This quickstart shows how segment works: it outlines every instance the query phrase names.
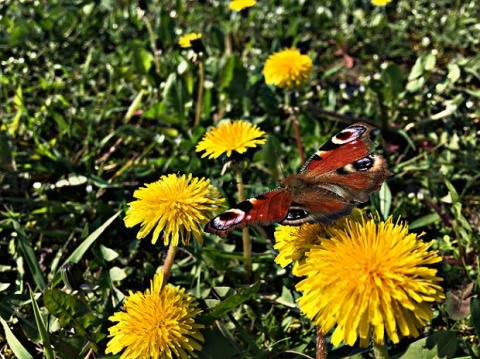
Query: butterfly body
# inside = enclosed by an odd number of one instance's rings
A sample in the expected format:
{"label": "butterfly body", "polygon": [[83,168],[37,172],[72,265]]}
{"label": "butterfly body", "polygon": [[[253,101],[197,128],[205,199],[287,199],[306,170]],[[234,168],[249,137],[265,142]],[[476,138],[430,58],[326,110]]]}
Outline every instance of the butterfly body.
{"label": "butterfly body", "polygon": [[234,206],[213,219],[205,227],[205,231],[216,234],[224,238],[233,230],[255,225],[268,225],[274,223],[279,223],[283,225],[298,225],[318,222],[329,224],[338,219],[351,213],[355,206],[353,202],[366,202],[372,192],[379,190],[382,184],[391,174],[388,170],[385,159],[371,150],[373,143],[370,138],[370,134],[375,128],[365,123],[358,122],[341,131],[324,144],[305,164],[298,174],[289,176],[280,183],[280,187],[242,202]]}

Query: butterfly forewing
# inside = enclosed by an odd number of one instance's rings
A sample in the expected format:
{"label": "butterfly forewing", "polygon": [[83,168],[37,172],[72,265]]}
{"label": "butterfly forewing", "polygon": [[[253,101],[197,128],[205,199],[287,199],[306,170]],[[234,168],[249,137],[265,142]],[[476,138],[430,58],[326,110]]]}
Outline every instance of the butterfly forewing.
{"label": "butterfly forewing", "polygon": [[205,231],[216,234],[223,238],[229,233],[235,229],[241,229],[248,225],[268,225],[280,221],[286,217],[292,200],[292,194],[283,188],[279,188],[249,199],[240,203],[211,220],[205,227]]}
{"label": "butterfly forewing", "polygon": [[361,123],[355,123],[338,133],[323,145],[319,149],[305,164],[300,171],[300,173],[308,173],[313,176],[318,176],[345,166],[354,162],[366,156],[370,151],[370,147],[374,145],[370,138],[370,134],[375,128],[369,125]]}

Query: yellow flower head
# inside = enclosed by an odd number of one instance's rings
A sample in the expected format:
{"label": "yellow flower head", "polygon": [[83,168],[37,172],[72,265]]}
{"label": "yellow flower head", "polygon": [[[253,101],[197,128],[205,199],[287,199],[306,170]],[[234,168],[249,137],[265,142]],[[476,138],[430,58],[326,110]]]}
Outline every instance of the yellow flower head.
{"label": "yellow flower head", "polygon": [[126,348],[120,359],[152,358],[185,358],[192,357],[199,358],[195,352],[202,349],[203,336],[199,330],[205,326],[195,323],[194,317],[202,311],[197,308],[198,304],[192,295],[185,293],[185,289],[169,285],[163,286],[163,273],[157,273],[151,282],[151,288],[142,293],[138,292],[134,293],[130,291],[125,300],[123,311],[117,312],[108,320],[118,323],[109,328],[111,340],[107,344],[106,353],[115,354]]}
{"label": "yellow flower head", "polygon": [[372,5],[377,6],[385,6],[393,0],[371,0]]}
{"label": "yellow flower head", "polygon": [[337,347],[342,341],[351,346],[360,338],[360,345],[364,347],[368,345],[372,336],[375,343],[381,345],[385,342],[385,331],[393,343],[398,343],[402,336],[419,336],[418,329],[434,316],[428,304],[444,299],[442,288],[436,283],[443,280],[436,276],[437,270],[428,266],[441,260],[437,252],[428,250],[432,243],[425,243],[413,233],[409,233],[406,225],[402,223],[393,223],[391,216],[387,221],[376,224],[373,219],[360,222],[348,222],[345,229],[330,228],[326,230],[330,238],[308,252],[304,263],[299,265],[296,275],[307,276],[295,287],[304,293],[298,302],[301,309],[325,334],[336,325],[331,342]]}
{"label": "yellow flower head", "polygon": [[157,182],[151,183],[135,191],[134,196],[137,200],[129,203],[130,207],[124,220],[126,227],[132,227],[141,223],[141,228],[137,235],[138,239],[145,238],[155,226],[151,243],[156,243],[161,231],[164,232],[164,244],[177,246],[180,240],[185,244],[189,243],[192,232],[198,242],[202,243],[202,230],[204,225],[220,211],[220,207],[224,202],[216,188],[211,185],[208,179],[192,178],[192,174],[179,176],[171,174],[160,178]]}
{"label": "yellow flower head", "polygon": [[257,126],[245,121],[239,120],[233,122],[228,120],[229,121],[223,121],[216,127],[207,132],[200,142],[196,145],[196,152],[206,151],[201,157],[217,158],[225,152],[227,157],[231,157],[233,150],[241,154],[246,152],[248,148],[253,148],[260,144],[264,144],[266,141],[266,133],[258,128]]}
{"label": "yellow flower head", "polygon": [[195,33],[191,33],[181,36],[178,42],[179,46],[183,48],[189,48],[193,45],[192,44],[191,42],[195,40],[201,39],[202,35],[203,34]]}
{"label": "yellow flower head", "polygon": [[298,264],[298,261],[303,259],[306,253],[316,244],[320,244],[322,239],[325,235],[325,225],[319,223],[311,224],[306,223],[301,226],[280,226],[275,229],[275,243],[274,248],[280,252],[275,259],[276,263],[283,267],[285,267],[295,261],[295,268]]}
{"label": "yellow flower head", "polygon": [[240,11],[253,6],[258,2],[254,0],[232,0],[229,5],[229,9],[235,11]]}
{"label": "yellow flower head", "polygon": [[290,89],[302,85],[309,77],[313,69],[313,63],[310,57],[306,55],[302,55],[298,49],[291,48],[280,51],[269,56],[265,63],[263,73],[267,84],[273,84],[281,88],[286,87]]}
{"label": "yellow flower head", "polygon": [[[299,264],[303,262],[306,252],[318,245],[328,237],[326,230],[329,226],[319,223],[309,224],[307,223],[300,226],[280,226],[275,229],[275,242],[274,249],[280,251],[274,261],[281,266],[284,267],[294,262],[293,274],[295,274]],[[332,228],[343,229],[347,226],[347,219],[350,221],[361,221],[363,213],[362,210],[355,208],[350,216],[342,218],[332,224]]]}

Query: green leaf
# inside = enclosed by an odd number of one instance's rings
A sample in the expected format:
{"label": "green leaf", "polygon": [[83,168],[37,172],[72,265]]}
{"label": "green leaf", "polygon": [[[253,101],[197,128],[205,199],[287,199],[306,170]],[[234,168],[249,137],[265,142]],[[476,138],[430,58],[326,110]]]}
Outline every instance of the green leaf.
{"label": "green leaf", "polygon": [[480,338],[480,299],[479,299],[472,297],[470,301],[471,320],[477,334]]}
{"label": "green leaf", "polygon": [[387,218],[390,211],[392,199],[392,195],[389,186],[385,183],[384,182],[379,192],[380,206],[380,211],[384,220]]}
{"label": "green leaf", "polygon": [[212,330],[206,329],[201,332],[204,336],[205,341],[202,350],[200,354],[200,359],[223,358],[230,358],[237,357],[240,353],[240,348],[237,346],[233,346],[236,344],[234,340],[229,340],[218,328],[214,327]]}
{"label": "green leaf", "polygon": [[145,92],[142,88],[133,101],[130,105],[126,114],[125,115],[124,119],[124,123],[127,124],[133,116],[141,104],[143,96]]}
{"label": "green leaf", "polygon": [[436,56],[432,53],[428,53],[430,54],[425,55],[423,59],[424,63],[424,69],[427,71],[431,71],[435,68],[436,62]]}
{"label": "green leaf", "polygon": [[59,319],[60,325],[64,328],[72,324],[72,320],[76,317],[89,313],[90,311],[86,304],[73,296],[57,289],[46,289],[44,292],[44,302],[45,306],[50,313]]}
{"label": "green leaf", "polygon": [[444,178],[444,182],[449,191],[453,205],[459,201],[459,197],[458,193],[455,188],[451,183],[451,182]]}
{"label": "green leaf", "polygon": [[150,53],[150,52],[146,50],[140,45],[135,45],[132,51],[132,56],[134,65],[137,72],[143,75],[147,75],[153,63],[153,57]]}
{"label": "green leaf", "polygon": [[115,259],[119,257],[119,253],[114,250],[103,245],[100,245],[100,250],[104,260],[108,262],[112,261]]}
{"label": "green leaf", "polygon": [[56,289],[48,289],[44,291],[44,302],[47,309],[52,315],[58,318],[60,326],[63,328],[73,327],[78,334],[82,336],[97,350],[95,343],[102,337],[88,329],[100,323],[100,319],[94,315],[86,304],[72,295]]}
{"label": "green leaf", "polygon": [[43,348],[45,355],[48,359],[55,359],[55,354],[51,346],[49,335],[47,328],[44,322],[37,302],[33,293],[30,288],[30,295],[32,303],[32,306],[36,323],[41,340],[43,344]]}
{"label": "green leaf", "polygon": [[402,359],[446,359],[453,358],[457,347],[457,343],[456,332],[450,331],[443,331],[435,333],[428,337],[420,339],[409,346],[405,353],[398,357]]}
{"label": "green leaf", "polygon": [[401,69],[398,65],[390,64],[384,71],[382,75],[382,82],[386,85],[383,89],[383,93],[387,101],[391,101],[395,100],[403,89],[404,77]]}
{"label": "green leaf", "polygon": [[122,269],[118,267],[114,267],[109,270],[109,274],[111,279],[111,281],[121,281],[127,277],[127,276],[126,272]]}
{"label": "green leaf", "polygon": [[220,86],[223,90],[224,89],[229,87],[233,79],[236,60],[236,56],[232,54],[227,60],[226,64],[224,65],[220,80]]}
{"label": "green leaf", "polygon": [[236,308],[241,304],[249,299],[257,293],[260,287],[260,282],[257,281],[256,283],[248,287],[242,288],[236,291],[237,293],[220,302],[214,307],[210,311],[207,315],[203,316],[204,320],[209,321],[219,318],[223,316],[232,310]]}
{"label": "green leaf", "polygon": [[21,225],[16,221],[12,219],[12,223],[14,228],[18,235],[18,244],[23,257],[27,263],[36,284],[40,290],[45,289],[46,283],[44,278],[34,251],[30,244],[30,241],[27,237]]}
{"label": "green leaf", "polygon": [[168,46],[174,43],[175,36],[175,31],[176,25],[175,27],[174,17],[171,17],[169,11],[165,10],[161,10],[159,18],[160,22],[158,30],[158,38],[161,39],[165,46]]}
{"label": "green leaf", "polygon": [[448,73],[447,78],[452,82],[450,83],[455,83],[460,77],[461,76],[461,72],[460,67],[456,64],[449,64],[448,67]]}
{"label": "green leaf", "polygon": [[446,293],[445,308],[450,318],[457,321],[465,319],[470,313],[469,308],[470,310],[470,302],[469,298],[466,298],[466,293],[462,293],[462,291],[447,291]]}
{"label": "green leaf", "polygon": [[8,324],[4,319],[0,317],[0,321],[4,329],[6,342],[7,342],[9,347],[13,352],[17,358],[28,359],[33,359],[33,357],[25,348],[20,341],[16,338],[14,334],[11,330]]}
{"label": "green leaf", "polygon": [[423,57],[418,57],[414,65],[411,70],[410,75],[409,73],[408,80],[411,81],[417,79],[421,76],[423,75],[424,69],[424,62]]}
{"label": "green leaf", "polygon": [[431,224],[435,223],[441,220],[440,216],[436,213],[433,213],[426,215],[419,218],[409,223],[409,230],[412,230],[427,226]]}
{"label": "green leaf", "polygon": [[73,263],[78,263],[83,256],[90,247],[100,236],[111,223],[119,216],[121,212],[118,212],[110,218],[85,239],[73,252],[66,260],[64,264],[72,262]]}
{"label": "green leaf", "polygon": [[178,77],[176,73],[171,73],[166,80],[162,95],[164,99],[165,107],[176,112],[180,122],[183,122],[185,119],[184,107],[185,103],[184,88],[181,78]]}

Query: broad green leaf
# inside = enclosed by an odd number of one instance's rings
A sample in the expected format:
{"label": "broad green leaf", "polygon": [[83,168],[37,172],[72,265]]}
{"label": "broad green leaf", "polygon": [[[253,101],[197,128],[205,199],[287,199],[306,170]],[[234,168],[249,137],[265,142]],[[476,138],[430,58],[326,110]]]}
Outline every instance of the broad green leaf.
{"label": "broad green leaf", "polygon": [[119,257],[119,253],[114,250],[103,245],[100,245],[100,250],[102,254],[104,260],[108,262],[112,261],[117,258]]}
{"label": "broad green leaf", "polygon": [[424,69],[424,62],[423,57],[418,57],[413,67],[412,68],[408,77],[408,80],[411,81],[417,79],[421,76],[423,75]]}
{"label": "broad green leaf", "polygon": [[248,287],[242,288],[236,291],[237,293],[220,302],[214,307],[210,311],[207,315],[203,316],[204,320],[209,321],[219,318],[223,316],[232,310],[236,308],[241,304],[249,299],[257,293],[260,286],[260,282],[256,282],[256,283]]}
{"label": "broad green leaf", "polygon": [[161,39],[165,46],[171,45],[179,39],[176,39],[175,31],[176,25],[175,27],[174,17],[171,17],[169,11],[165,10],[161,10],[159,18],[160,22],[158,30],[158,38]]}
{"label": "broad green leaf", "polygon": [[448,73],[447,78],[452,82],[450,83],[455,83],[460,77],[461,76],[461,72],[460,67],[456,64],[449,64],[448,67]]}
{"label": "broad green leaf", "polygon": [[171,73],[167,78],[165,82],[165,86],[162,94],[166,108],[177,113],[180,122],[183,122],[185,119],[185,102],[191,98],[185,92],[182,80],[176,73]]}
{"label": "broad green leaf", "polygon": [[57,188],[69,186],[76,186],[84,184],[87,182],[88,178],[82,175],[78,175],[72,174],[65,179],[62,179],[56,182],[55,185]]}
{"label": "broad green leaf", "polygon": [[436,62],[436,56],[432,53],[428,53],[430,54],[425,55],[424,60],[424,69],[427,71],[431,71],[435,68]]}
{"label": "broad green leaf", "polygon": [[446,359],[453,358],[458,344],[457,341],[457,333],[452,331],[443,331],[432,334],[428,337],[420,339],[409,346],[405,353],[398,357],[402,359]]}
{"label": "broad green leaf", "polygon": [[100,323],[100,319],[94,315],[86,304],[72,295],[56,289],[48,289],[44,291],[44,300],[45,306],[50,313],[56,317],[57,317],[62,328],[66,328],[73,327],[77,333],[89,341],[93,348],[97,350],[96,346],[97,340],[101,340],[101,336],[98,336],[94,331],[89,330]]}
{"label": "broad green leaf", "polygon": [[85,239],[73,252],[65,261],[64,264],[71,262],[74,263],[78,263],[86,252],[90,247],[110,225],[122,212],[118,212],[110,218]]}
{"label": "broad green leaf", "polygon": [[33,359],[33,357],[25,348],[20,341],[19,341],[11,330],[8,324],[4,319],[0,317],[0,321],[4,329],[6,342],[7,342],[9,347],[13,352],[17,358],[28,359]]}
{"label": "broad green leaf", "polygon": [[472,297],[470,301],[471,320],[476,332],[478,337],[480,337],[480,299],[479,299]]}
{"label": "broad green leaf", "polygon": [[419,218],[409,223],[409,230],[412,230],[427,226],[433,223],[435,223],[441,220],[440,216],[436,213],[433,213],[426,215]]}
{"label": "broad green leaf", "polygon": [[470,313],[470,299],[465,297],[464,293],[460,291],[452,292],[454,291],[447,291],[446,295],[445,306],[446,311],[451,319],[458,321],[466,318]]}
{"label": "broad green leaf", "polygon": [[137,72],[143,75],[147,75],[153,63],[153,57],[150,52],[145,49],[139,45],[134,45],[132,52],[132,57],[135,68]]}
{"label": "broad green leaf", "polygon": [[43,348],[45,355],[48,359],[55,359],[55,354],[52,349],[51,346],[48,330],[44,322],[39,308],[33,292],[32,292],[30,288],[30,297],[32,302],[32,306],[37,327],[43,346]]}
{"label": "broad green leaf", "polygon": [[112,267],[114,268],[110,268],[109,273],[112,282],[113,281],[121,281],[127,277],[127,276],[126,272],[122,269],[118,267]]}
{"label": "broad green leaf", "polygon": [[50,313],[59,319],[60,325],[64,328],[70,325],[74,319],[74,318],[91,312],[87,305],[72,295],[56,289],[46,289],[44,292],[44,302],[45,306]]}
{"label": "broad green leaf", "polygon": [[224,89],[229,87],[234,77],[234,72],[236,60],[236,56],[232,54],[227,60],[224,66],[223,67],[221,76],[220,81],[220,86],[223,90]]}
{"label": "broad green leaf", "polygon": [[202,331],[205,341],[201,352],[199,355],[199,359],[224,358],[229,358],[238,357],[241,349],[236,344],[235,340],[229,340],[229,337],[225,337],[219,329],[214,327],[213,329],[206,329]]}
{"label": "broad green leaf", "polygon": [[386,85],[383,89],[383,93],[387,101],[394,101],[398,96],[403,89],[404,78],[403,73],[399,66],[394,64],[390,64],[384,71],[382,75],[382,82]]}

